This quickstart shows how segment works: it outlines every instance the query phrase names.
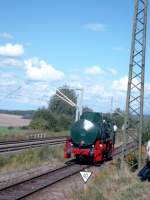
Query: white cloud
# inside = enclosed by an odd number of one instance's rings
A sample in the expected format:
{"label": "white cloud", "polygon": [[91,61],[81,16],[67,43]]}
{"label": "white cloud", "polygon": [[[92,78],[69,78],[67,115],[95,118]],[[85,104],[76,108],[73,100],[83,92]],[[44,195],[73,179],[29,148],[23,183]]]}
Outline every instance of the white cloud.
{"label": "white cloud", "polygon": [[[126,92],[127,90],[128,80],[128,76],[124,76],[122,77],[118,80],[114,80],[112,83],[112,89],[117,90],[115,91]],[[135,78],[132,80],[132,84],[133,83],[131,87],[132,87],[132,91],[136,94],[137,94],[141,91],[139,91],[140,86],[139,82],[137,78]],[[145,86],[145,94],[149,93],[150,91],[150,84],[146,83]]]}
{"label": "white cloud", "polygon": [[91,75],[100,75],[104,74],[103,68],[102,70],[101,67],[97,65],[90,67],[85,70],[85,73]]}
{"label": "white cloud", "polygon": [[144,88],[145,92],[146,95],[150,95],[150,83],[145,83],[145,84]]}
{"label": "white cloud", "polygon": [[5,44],[7,45],[1,46],[0,47],[0,55],[2,56],[6,56],[15,57],[23,55],[24,51],[24,47],[20,44],[14,44],[14,45],[10,43]]}
{"label": "white cloud", "polygon": [[31,58],[33,59],[29,59],[24,61],[27,75],[28,78],[35,80],[59,80],[63,79],[64,75],[64,73],[60,71],[55,69],[52,65],[50,65],[43,60],[39,60],[38,58]]}
{"label": "white cloud", "polygon": [[116,69],[112,68],[108,68],[108,73],[109,71],[112,75],[116,76],[114,75],[118,75],[116,74],[118,73]]}
{"label": "white cloud", "polygon": [[97,23],[88,23],[87,25],[86,23],[84,27],[89,30],[96,32],[105,32],[106,30],[106,25],[105,24]]}
{"label": "white cloud", "polygon": [[46,106],[47,107],[49,101],[51,96],[55,94],[56,90],[57,87],[54,87],[55,84],[48,85],[50,84],[48,83],[35,82],[31,84],[24,84],[20,90],[15,93],[15,95],[11,95],[11,99],[12,98],[17,102],[21,104],[26,104],[27,106],[30,105],[38,107]]}
{"label": "white cloud", "polygon": [[104,95],[105,91],[104,87],[98,84],[93,84],[95,85],[91,85],[91,86],[87,88],[87,90],[90,96],[98,96],[96,97],[103,96]]}
{"label": "white cloud", "polygon": [[4,32],[2,33],[0,33],[0,38],[9,39],[13,39],[14,38],[13,35],[9,34],[11,33]]}
{"label": "white cloud", "polygon": [[13,66],[17,67],[23,65],[23,62],[19,60],[12,58],[2,58],[4,59],[0,59],[0,66],[4,67],[5,66]]}
{"label": "white cloud", "polygon": [[126,91],[127,90],[128,76],[123,76],[125,77],[122,77],[118,80],[114,80],[112,83],[112,88],[119,91]]}

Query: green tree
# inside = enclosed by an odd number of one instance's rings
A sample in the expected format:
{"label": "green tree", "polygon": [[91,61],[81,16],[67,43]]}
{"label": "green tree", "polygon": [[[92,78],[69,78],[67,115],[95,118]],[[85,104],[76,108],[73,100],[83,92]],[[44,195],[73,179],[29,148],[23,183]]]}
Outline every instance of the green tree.
{"label": "green tree", "polygon": [[84,107],[83,108],[83,113],[86,112],[92,112],[94,111],[90,108],[86,106]]}
{"label": "green tree", "polygon": [[61,130],[65,130],[70,128],[71,122],[70,117],[66,115],[62,114],[62,116],[61,114],[58,120],[57,124],[60,129]]}
{"label": "green tree", "polygon": [[[55,95],[53,95],[50,100],[49,103],[48,110],[51,112],[56,114],[57,115],[63,115],[61,114],[68,116],[72,121],[75,117],[75,108],[70,106],[69,104],[61,99]],[[77,96],[75,92],[75,90],[71,89],[67,86],[64,86],[58,89],[64,94],[71,100],[76,104],[77,100]]]}
{"label": "green tree", "polygon": [[31,127],[35,129],[53,129],[55,128],[57,124],[57,120],[54,114],[48,111],[47,109],[43,108],[41,109],[39,109],[34,115],[32,120],[30,124]]}
{"label": "green tree", "polygon": [[[68,129],[75,118],[75,108],[70,106],[70,105],[65,102],[55,95],[54,94],[51,98],[47,109],[43,108],[38,110],[34,115],[31,123],[30,126],[35,129],[35,128],[40,129],[59,130],[64,130]],[[64,86],[58,89],[76,104],[77,98],[75,91],[67,86]]]}
{"label": "green tree", "polygon": [[118,128],[122,128],[122,127],[124,123],[124,113],[120,108],[116,108],[116,110],[114,112],[112,118],[113,116],[113,119],[115,122]]}
{"label": "green tree", "polygon": [[38,129],[43,130],[48,129],[48,123],[45,119],[41,118],[35,118],[37,119],[33,119],[30,124],[30,127],[34,129]]}
{"label": "green tree", "polygon": [[[39,109],[34,115],[31,123],[30,126],[35,129],[46,129],[58,131],[62,130],[66,130],[70,128],[70,126],[74,121],[76,108],[71,106],[58,97],[57,98],[56,94],[52,96],[49,102],[47,110],[46,108]],[[76,104],[77,100],[77,96],[75,92],[75,90],[71,89],[67,86],[64,86],[58,89],[64,94],[71,100]],[[92,111],[90,108],[86,107],[84,107],[82,112],[87,111]]]}

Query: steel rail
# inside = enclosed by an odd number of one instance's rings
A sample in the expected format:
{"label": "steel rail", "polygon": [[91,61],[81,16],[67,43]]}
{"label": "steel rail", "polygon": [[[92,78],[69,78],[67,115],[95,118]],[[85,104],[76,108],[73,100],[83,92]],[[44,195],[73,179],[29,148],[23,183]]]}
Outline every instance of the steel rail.
{"label": "steel rail", "polygon": [[54,145],[64,143],[66,141],[66,137],[64,138],[46,139],[41,141],[40,139],[40,141],[36,140],[38,141],[21,142],[17,143],[19,142],[15,143],[16,142],[12,143],[9,143],[6,145],[7,144],[3,145],[5,144],[0,144],[0,154],[2,153],[11,152],[19,150],[25,150],[23,149],[33,148],[40,147],[46,145]]}
{"label": "steel rail", "polygon": [[64,166],[55,170],[50,171],[46,173],[35,177],[30,179],[30,180],[23,181],[23,182],[12,185],[0,190],[0,199],[5,200],[18,200],[28,196],[38,191],[54,184],[73,175],[74,175],[82,170],[83,170],[89,167],[88,165],[83,165],[85,166],[75,164],[71,164],[71,165]]}
{"label": "steel rail", "polygon": [[66,136],[50,136],[52,137],[38,138],[34,138],[24,139],[10,140],[2,140],[4,141],[0,140],[0,145],[10,144],[19,143],[29,142],[40,141],[54,139],[62,139],[68,137]]}

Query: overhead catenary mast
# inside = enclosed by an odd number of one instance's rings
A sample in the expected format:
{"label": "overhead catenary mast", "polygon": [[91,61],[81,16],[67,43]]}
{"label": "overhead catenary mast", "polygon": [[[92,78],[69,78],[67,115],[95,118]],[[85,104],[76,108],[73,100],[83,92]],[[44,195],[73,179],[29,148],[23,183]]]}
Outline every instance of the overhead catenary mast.
{"label": "overhead catenary mast", "polygon": [[[56,91],[56,96],[58,97],[62,100],[67,103],[71,106],[76,108],[75,119],[75,121],[79,120],[80,116],[82,115],[83,109],[83,88],[75,88],[75,90],[79,90],[80,91],[80,95],[78,96],[77,101],[77,103],[74,102],[70,99],[63,93],[58,89]],[[78,98],[79,98],[81,99],[78,100]]]}
{"label": "overhead catenary mast", "polygon": [[[130,58],[128,84],[127,92],[125,116],[124,125],[124,132],[123,155],[124,157],[126,145],[128,141],[131,137],[138,142],[139,148],[138,166],[140,167],[141,165],[141,148],[142,140],[143,118],[143,113],[144,91],[144,83],[145,63],[145,59],[146,41],[147,19],[147,14],[148,0],[133,0],[135,1],[134,10],[133,29],[132,36],[131,51]],[[134,134],[130,134],[130,128],[134,128],[132,127],[136,128],[136,133]]]}

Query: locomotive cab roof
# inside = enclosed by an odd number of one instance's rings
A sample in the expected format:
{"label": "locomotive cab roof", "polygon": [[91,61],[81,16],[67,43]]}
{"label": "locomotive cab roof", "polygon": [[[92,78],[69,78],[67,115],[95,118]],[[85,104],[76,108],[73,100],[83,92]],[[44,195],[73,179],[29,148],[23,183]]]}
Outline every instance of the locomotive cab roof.
{"label": "locomotive cab roof", "polygon": [[80,119],[85,119],[90,121],[94,123],[102,122],[103,118],[101,113],[93,112],[85,112],[81,115]]}
{"label": "locomotive cab roof", "polygon": [[103,125],[104,121],[107,123],[113,123],[112,118],[111,120],[108,114],[106,114],[95,112],[85,112],[81,115],[80,119],[85,119],[90,121],[94,123],[102,123]]}

